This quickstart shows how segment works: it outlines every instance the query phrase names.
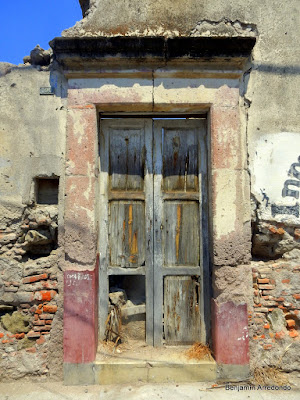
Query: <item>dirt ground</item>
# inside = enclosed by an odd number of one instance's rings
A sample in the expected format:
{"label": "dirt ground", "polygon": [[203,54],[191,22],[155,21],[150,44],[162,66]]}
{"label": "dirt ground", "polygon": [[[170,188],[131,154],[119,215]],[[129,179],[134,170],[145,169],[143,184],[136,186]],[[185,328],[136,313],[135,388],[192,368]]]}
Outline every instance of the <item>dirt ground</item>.
{"label": "dirt ground", "polygon": [[[188,355],[188,351],[191,350],[191,346],[163,346],[159,348],[154,348],[156,347],[146,345],[145,341],[135,340],[129,340],[126,342],[114,347],[114,343],[110,342],[100,342],[98,349],[96,361],[104,361],[113,363],[121,360],[125,361],[132,360],[141,360],[175,362],[180,362],[187,364],[194,362],[195,360]],[[207,356],[203,356],[202,359],[208,361],[212,360],[212,358]]]}
{"label": "dirt ground", "polygon": [[248,386],[244,384],[231,384],[231,387],[221,386],[212,388],[212,383],[178,384],[150,385],[148,384],[126,385],[88,386],[64,386],[62,382],[45,382],[45,383],[17,381],[12,383],[0,383],[0,400],[31,400],[35,399],[42,400],[162,400],[197,400],[201,399],[210,400],[242,399],[269,400],[273,399],[284,400],[298,400],[300,397],[300,380],[298,380],[299,384],[293,386],[290,390],[254,387],[251,391]]}

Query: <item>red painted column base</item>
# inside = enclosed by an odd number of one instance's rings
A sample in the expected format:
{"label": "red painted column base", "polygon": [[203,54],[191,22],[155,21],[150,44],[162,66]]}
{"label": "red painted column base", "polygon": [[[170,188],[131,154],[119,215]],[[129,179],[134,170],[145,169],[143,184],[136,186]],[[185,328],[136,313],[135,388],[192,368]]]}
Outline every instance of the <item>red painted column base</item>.
{"label": "red painted column base", "polygon": [[220,303],[219,305],[213,298],[212,303],[212,329],[213,349],[216,362],[221,364],[245,365],[249,364],[249,346],[248,321],[247,304],[242,304],[236,305],[232,302]]}
{"label": "red painted column base", "polygon": [[96,355],[98,340],[98,265],[96,265],[95,271],[73,271],[69,270],[64,272],[64,362],[69,363],[89,363],[94,361]]}

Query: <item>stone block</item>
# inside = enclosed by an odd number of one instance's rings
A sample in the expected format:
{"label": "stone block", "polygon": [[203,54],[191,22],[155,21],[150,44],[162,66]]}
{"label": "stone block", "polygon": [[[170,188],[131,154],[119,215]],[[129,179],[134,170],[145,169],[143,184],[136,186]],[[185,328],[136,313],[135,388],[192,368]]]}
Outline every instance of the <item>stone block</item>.
{"label": "stone block", "polygon": [[246,140],[241,131],[239,109],[238,107],[222,107],[213,105],[210,110],[211,130],[211,152],[212,156],[211,160],[213,169],[227,168],[230,169],[240,169],[246,167]]}
{"label": "stone block", "polygon": [[66,179],[66,192],[68,193],[65,205],[65,251],[69,259],[76,260],[85,265],[90,264],[94,265],[96,253],[96,241],[94,221],[95,221],[95,179],[90,177],[72,177],[68,176]]}
{"label": "stone block", "polygon": [[[174,71],[174,77],[169,77],[173,71],[160,69],[154,73],[154,110],[159,111],[168,110],[172,111],[172,107],[176,110],[176,105],[195,105],[195,111],[201,109],[201,107],[208,109],[211,104],[215,104],[226,107],[237,107],[239,98],[238,85],[238,79],[217,78],[211,79],[202,76],[206,73],[196,75],[196,71],[185,70],[180,72],[181,76],[178,78],[178,71]],[[195,77],[188,77],[189,74]]]}
{"label": "stone block", "polygon": [[[96,104],[102,107],[102,105],[109,105],[110,111],[114,111],[114,106],[119,107],[119,111],[127,107],[126,111],[152,111],[153,97],[152,98],[153,89],[151,72],[148,72],[148,76],[143,79],[136,77],[129,77],[121,76],[120,71],[116,71],[115,76],[112,72],[108,78],[95,78],[91,81],[86,79],[70,79],[69,81],[68,98],[69,106],[83,106]],[[116,86],[116,78],[116,77],[118,83]]]}
{"label": "stone block", "polygon": [[75,108],[70,108],[68,111],[67,126],[67,137],[66,170],[66,175],[83,175],[87,176],[94,175],[94,170],[97,154],[97,112],[95,107],[90,108],[85,108],[81,109]]}
{"label": "stone block", "polygon": [[212,190],[213,216],[214,265],[227,265],[248,264],[251,256],[251,243],[250,208],[250,198],[247,175],[246,171],[241,171],[226,169],[213,170]]}

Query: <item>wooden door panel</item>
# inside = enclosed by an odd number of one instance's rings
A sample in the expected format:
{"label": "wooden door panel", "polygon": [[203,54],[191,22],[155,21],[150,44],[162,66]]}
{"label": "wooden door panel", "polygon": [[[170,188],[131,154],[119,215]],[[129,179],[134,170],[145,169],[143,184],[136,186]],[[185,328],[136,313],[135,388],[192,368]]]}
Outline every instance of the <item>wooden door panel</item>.
{"label": "wooden door panel", "polygon": [[[200,309],[203,311],[203,304],[200,300],[200,290],[202,283],[203,254],[202,247],[202,190],[205,186],[205,176],[206,172],[205,121],[200,119],[168,120],[154,121],[154,281],[154,289],[155,293],[154,302],[156,330],[154,334],[156,345],[161,345],[163,338],[167,344],[191,343],[195,341],[203,340]],[[193,276],[199,276],[196,283]]]}
{"label": "wooden door panel", "polygon": [[135,268],[145,265],[145,215],[144,202],[138,201],[112,201],[110,204],[110,214],[109,218],[110,222],[109,226],[110,266],[117,266],[127,268]]}
{"label": "wooden door panel", "polygon": [[202,214],[202,191],[206,191],[206,168],[205,123],[204,119],[153,120],[149,118],[117,118],[101,120],[100,129],[100,202],[99,213],[101,223],[99,233],[100,267],[100,338],[103,336],[108,307],[108,275],[145,275],[146,297],[146,321],[147,343],[160,346],[165,338],[166,344],[189,343],[203,339],[203,303],[200,296],[203,291],[202,269],[203,265],[202,226],[206,217]]}
{"label": "wooden door panel", "polygon": [[184,128],[183,127],[171,128],[165,127],[163,131],[163,148],[162,152],[163,158],[163,189],[165,192],[172,191],[198,191],[198,143],[197,134],[194,129]]}
{"label": "wooden door panel", "polygon": [[144,171],[144,152],[145,154],[144,145],[144,133],[142,129],[135,129],[127,127],[121,127],[111,129],[109,140],[110,144],[109,158],[110,166],[110,172],[111,190],[124,191],[136,190],[143,191]]}
{"label": "wooden door panel", "polygon": [[174,266],[178,265],[187,266],[199,266],[199,203],[195,201],[164,201],[164,208],[163,239],[164,262],[164,266]]}
{"label": "wooden door panel", "polygon": [[164,278],[164,331],[166,344],[191,344],[200,340],[200,308],[199,304],[200,296],[200,286],[197,277],[185,276],[168,276]]}
{"label": "wooden door panel", "polygon": [[99,216],[100,223],[99,233],[100,268],[99,291],[99,330],[101,340],[105,337],[105,329],[109,306],[109,275],[118,275],[127,276],[129,280],[136,275],[146,275],[146,292],[147,344],[153,344],[153,240],[153,187],[152,164],[152,119],[107,118],[100,121],[100,176],[99,189],[100,193]]}

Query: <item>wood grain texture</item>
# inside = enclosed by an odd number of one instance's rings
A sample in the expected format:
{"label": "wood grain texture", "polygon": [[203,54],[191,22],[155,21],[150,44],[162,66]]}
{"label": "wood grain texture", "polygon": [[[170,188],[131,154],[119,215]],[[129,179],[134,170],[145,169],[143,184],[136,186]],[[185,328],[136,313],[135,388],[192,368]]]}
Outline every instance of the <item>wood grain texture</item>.
{"label": "wood grain texture", "polygon": [[170,191],[198,191],[198,152],[197,133],[194,128],[180,127],[168,127],[163,128],[163,189],[165,192]]}
{"label": "wood grain texture", "polygon": [[[184,322],[184,326],[188,325],[187,319],[191,311],[187,308],[188,302],[180,294],[182,290],[193,290],[187,288],[190,283],[191,275],[197,274],[201,275],[203,267],[201,243],[202,227],[202,177],[207,167],[205,155],[206,149],[204,145],[205,129],[204,120],[194,119],[192,120],[168,120],[154,121],[154,144],[153,148],[154,180],[154,315],[154,343],[157,347],[163,343],[163,328],[165,333],[175,329],[175,322],[167,319],[165,304],[172,301],[172,295],[166,295],[166,282],[172,282],[172,277],[167,275],[178,275],[178,291],[175,282],[170,289],[170,294],[177,290],[179,297],[174,310]],[[199,296],[197,306],[197,318],[192,316],[191,324],[197,323],[197,327],[193,328],[195,333],[190,336],[200,340],[200,312],[203,308],[203,303]],[[179,343],[192,342],[193,338],[186,340],[182,337],[170,333],[169,337],[165,336],[167,343]],[[168,307],[174,307],[171,302]],[[191,292],[188,296],[193,296]],[[167,324],[171,324],[168,329]]]}
{"label": "wood grain texture", "polygon": [[164,332],[166,344],[191,344],[200,340],[200,309],[199,305],[200,299],[200,286],[197,277],[183,276],[166,276],[164,279]]}
{"label": "wood grain texture", "polygon": [[110,168],[111,190],[116,190],[120,191],[125,190],[143,190],[144,172],[144,155],[145,151],[144,142],[144,132],[140,129],[135,129],[121,126],[117,130],[117,128],[112,129],[110,135],[110,150],[109,152]]}
{"label": "wood grain texture", "polygon": [[198,202],[192,201],[165,201],[164,204],[163,240],[164,262],[165,266],[183,265],[184,266],[199,266],[199,206]]}
{"label": "wood grain texture", "polygon": [[109,232],[110,265],[114,266],[118,266],[126,268],[134,268],[145,265],[145,217],[144,202],[134,201],[110,201]]}
{"label": "wood grain texture", "polygon": [[102,331],[107,314],[108,300],[108,275],[145,275],[146,303],[146,340],[148,345],[162,346],[164,334],[167,344],[191,343],[205,338],[204,329],[204,307],[202,297],[203,271],[203,252],[202,246],[203,234],[207,237],[207,229],[202,229],[203,221],[207,223],[206,213],[202,211],[203,203],[207,204],[206,172],[207,168],[206,127],[203,119],[177,120],[163,120],[119,118],[103,120],[100,125],[100,202],[99,213],[100,217],[99,244],[100,254],[100,323]]}

